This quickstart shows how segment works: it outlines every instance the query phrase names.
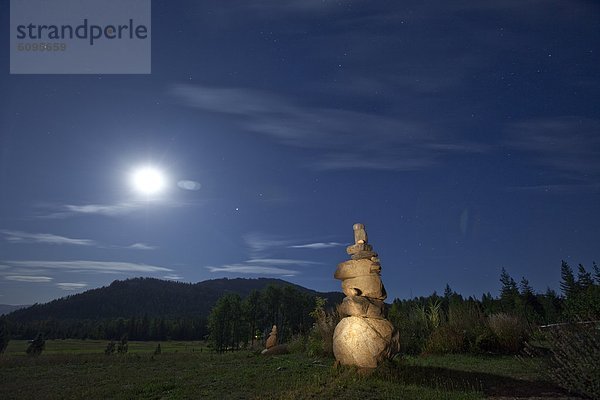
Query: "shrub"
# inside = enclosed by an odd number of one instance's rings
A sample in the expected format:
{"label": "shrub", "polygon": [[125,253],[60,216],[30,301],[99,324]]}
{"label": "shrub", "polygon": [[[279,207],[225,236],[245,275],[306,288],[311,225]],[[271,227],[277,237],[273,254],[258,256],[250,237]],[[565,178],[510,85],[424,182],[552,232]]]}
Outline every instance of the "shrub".
{"label": "shrub", "polygon": [[324,307],[325,303],[325,299],[317,298],[315,308],[310,314],[315,320],[315,322],[308,338],[307,351],[310,356],[320,355],[329,356],[333,356],[333,336],[336,325],[338,324],[341,318],[340,314],[337,309],[327,312]]}
{"label": "shrub", "polygon": [[477,338],[489,330],[486,323],[486,319],[480,308],[477,304],[470,302],[466,302],[464,303],[458,303],[450,304],[448,314],[448,324],[452,327],[455,332],[462,332],[464,341],[463,346],[464,351],[478,351],[476,341],[477,343]]}
{"label": "shrub", "polygon": [[110,355],[114,353],[116,349],[116,344],[115,342],[111,340],[107,345],[104,351],[105,356],[106,355]]}
{"label": "shrub", "polygon": [[117,352],[120,354],[126,354],[128,351],[128,338],[126,334],[124,335],[123,335],[117,347]]}
{"label": "shrub", "polygon": [[416,305],[408,307],[397,314],[391,313],[391,321],[398,330],[400,337],[400,352],[406,354],[420,354],[423,350],[426,342],[431,332],[426,310],[424,306]]}
{"label": "shrub", "polygon": [[4,353],[8,345],[10,338],[8,329],[8,325],[5,317],[0,317],[0,354]]}
{"label": "shrub", "polygon": [[308,339],[307,336],[300,335],[296,335],[292,337],[287,346],[289,352],[292,353],[303,353],[306,351],[307,347],[307,343]]}
{"label": "shrub", "polygon": [[524,322],[517,317],[506,313],[497,313],[489,316],[488,323],[490,329],[497,339],[498,348],[497,351],[501,353],[514,354],[518,353],[522,348],[528,336],[527,332],[527,328]]}
{"label": "shrub", "polygon": [[42,335],[43,334],[39,333],[36,337],[30,344],[26,350],[26,353],[31,356],[36,356],[40,355],[45,348],[45,340]]}
{"label": "shrub", "polygon": [[465,352],[469,347],[466,338],[466,331],[458,329],[454,326],[446,324],[433,331],[425,344],[423,353],[428,354],[437,354],[460,353]]}
{"label": "shrub", "polygon": [[548,375],[556,384],[576,393],[598,399],[600,395],[600,323],[583,323],[553,326],[544,329],[545,336],[550,346],[551,358],[548,370]]}
{"label": "shrub", "polygon": [[489,327],[476,337],[474,346],[474,350],[478,352],[487,353],[501,353],[503,352],[497,336],[496,336]]}

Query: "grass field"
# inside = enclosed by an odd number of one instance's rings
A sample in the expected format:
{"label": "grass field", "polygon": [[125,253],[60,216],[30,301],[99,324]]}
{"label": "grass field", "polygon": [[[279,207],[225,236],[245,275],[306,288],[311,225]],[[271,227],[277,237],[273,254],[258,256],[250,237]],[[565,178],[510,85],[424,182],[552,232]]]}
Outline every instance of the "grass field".
{"label": "grass field", "polygon": [[0,399],[189,399],[338,399],[479,399],[489,397],[507,398],[524,397],[565,398],[560,390],[544,381],[539,374],[539,361],[521,362],[513,357],[480,357],[461,355],[396,359],[365,378],[350,368],[332,368],[333,360],[312,358],[299,354],[266,357],[247,351],[219,354],[212,352],[201,342],[161,342],[162,354],[153,355],[156,342],[129,342],[129,354],[107,356],[103,354],[107,341],[48,340],[43,354],[38,357],[25,356],[26,341],[11,341],[6,353],[0,357]]}

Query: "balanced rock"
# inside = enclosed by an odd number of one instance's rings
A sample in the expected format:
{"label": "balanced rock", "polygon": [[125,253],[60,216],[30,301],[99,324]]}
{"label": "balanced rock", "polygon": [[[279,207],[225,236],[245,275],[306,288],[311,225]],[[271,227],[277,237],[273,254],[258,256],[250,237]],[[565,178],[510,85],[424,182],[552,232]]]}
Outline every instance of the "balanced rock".
{"label": "balanced rock", "polygon": [[348,246],[346,249],[347,254],[352,255],[353,255],[361,251],[372,251],[373,247],[369,244],[365,243],[355,243],[355,244]]}
{"label": "balanced rock", "polygon": [[395,353],[397,340],[393,326],[390,322],[384,319],[380,319],[364,318],[355,316],[351,316],[342,319],[335,328],[333,339],[333,350],[336,360],[343,365],[351,365],[363,368],[375,368],[384,360],[389,358]]}
{"label": "balanced rock", "polygon": [[383,301],[360,296],[350,296],[345,298],[344,298],[338,310],[342,316],[354,316],[366,318],[371,318],[384,319],[384,305]]}
{"label": "balanced rock", "polygon": [[369,259],[363,259],[359,260],[351,260],[340,263],[337,267],[334,277],[336,279],[342,280],[355,277],[374,274],[380,275],[379,274],[381,270],[381,266],[378,262],[374,262]]}
{"label": "balanced rock", "polygon": [[368,243],[368,239],[366,231],[364,225],[360,223],[357,223],[353,225],[355,243],[358,244]]}
{"label": "balanced rock", "polygon": [[384,301],[388,296],[378,274],[374,274],[345,279],[342,282],[342,290],[346,296],[363,296]]}

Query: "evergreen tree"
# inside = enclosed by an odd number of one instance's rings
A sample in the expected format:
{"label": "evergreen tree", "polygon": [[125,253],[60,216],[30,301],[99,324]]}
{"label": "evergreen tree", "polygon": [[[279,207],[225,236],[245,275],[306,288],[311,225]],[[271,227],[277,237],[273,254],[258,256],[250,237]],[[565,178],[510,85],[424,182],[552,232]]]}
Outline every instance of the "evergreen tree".
{"label": "evergreen tree", "polygon": [[580,290],[584,291],[586,290],[593,285],[593,280],[592,276],[590,272],[586,271],[585,267],[581,264],[579,264],[578,268],[578,272],[577,285],[579,289]]}
{"label": "evergreen tree", "polygon": [[513,311],[517,308],[517,304],[519,299],[519,292],[515,281],[508,273],[505,268],[502,268],[500,277],[501,287],[501,293],[500,298],[502,306],[505,311]]}
{"label": "evergreen tree", "polygon": [[36,356],[40,355],[45,348],[45,340],[42,334],[43,333],[38,333],[36,337],[30,344],[26,350],[26,353],[31,356]]}
{"label": "evergreen tree", "polygon": [[127,334],[124,334],[121,338],[121,339],[117,347],[117,352],[120,354],[126,354],[128,351],[128,338]]}
{"label": "evergreen tree", "polygon": [[595,283],[600,286],[600,269],[596,262],[593,262],[594,275]]}
{"label": "evergreen tree", "polygon": [[116,349],[116,344],[115,342],[111,340],[107,345],[104,351],[105,355],[110,355],[114,353]]}
{"label": "evergreen tree", "polygon": [[4,353],[8,345],[10,338],[8,327],[8,324],[5,317],[4,316],[0,316],[0,354]]}
{"label": "evergreen tree", "polygon": [[577,290],[577,285],[572,268],[563,260],[561,266],[561,278],[560,287],[564,297],[569,298],[576,294]]}

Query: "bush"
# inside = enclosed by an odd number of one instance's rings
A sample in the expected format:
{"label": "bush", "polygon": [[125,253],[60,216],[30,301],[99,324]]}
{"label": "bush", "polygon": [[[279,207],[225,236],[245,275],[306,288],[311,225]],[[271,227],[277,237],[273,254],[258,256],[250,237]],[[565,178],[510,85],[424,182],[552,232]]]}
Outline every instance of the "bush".
{"label": "bush", "polygon": [[289,352],[292,353],[304,353],[307,349],[307,343],[308,339],[306,336],[300,335],[296,335],[292,337],[287,346]]}
{"label": "bush", "polygon": [[326,356],[333,356],[333,336],[335,328],[341,319],[340,313],[338,311],[337,307],[334,311],[327,312],[324,307],[325,303],[325,299],[317,298],[315,309],[309,314],[316,320],[309,335],[306,347],[307,347],[307,353],[311,356],[319,355]]}
{"label": "bush", "polygon": [[493,333],[489,326],[487,329],[476,337],[474,348],[475,351],[485,353],[501,353],[503,352],[497,336]]}
{"label": "bush", "polygon": [[45,348],[45,340],[42,335],[43,334],[39,333],[36,337],[30,344],[26,350],[26,353],[31,356],[36,356],[40,355]]}
{"label": "bush", "polygon": [[104,351],[105,355],[110,355],[114,353],[116,349],[116,344],[114,341],[110,341],[107,345]]}
{"label": "bush", "polygon": [[497,313],[489,316],[488,320],[488,324],[491,331],[497,338],[497,353],[516,354],[521,350],[528,336],[526,324],[516,316],[504,313]]}
{"label": "bush", "polygon": [[10,338],[8,329],[8,325],[5,317],[0,317],[0,354],[4,353],[8,345]]}
{"label": "bush", "polygon": [[123,335],[117,347],[117,352],[120,354],[126,354],[128,351],[128,339],[127,335]]}
{"label": "bush", "polygon": [[550,348],[551,360],[549,364],[548,375],[556,384],[576,393],[598,399],[600,398],[600,324],[596,322],[553,326],[543,329]]}
{"label": "bush", "polygon": [[400,351],[404,354],[420,354],[423,350],[426,342],[431,332],[425,307],[420,305],[411,305],[402,310],[395,312],[393,305],[391,313],[390,320],[398,330],[400,337]]}
{"label": "bush", "polygon": [[466,332],[451,325],[444,325],[433,331],[425,344],[423,353],[428,354],[438,354],[461,353],[465,352],[469,346],[466,337]]}

